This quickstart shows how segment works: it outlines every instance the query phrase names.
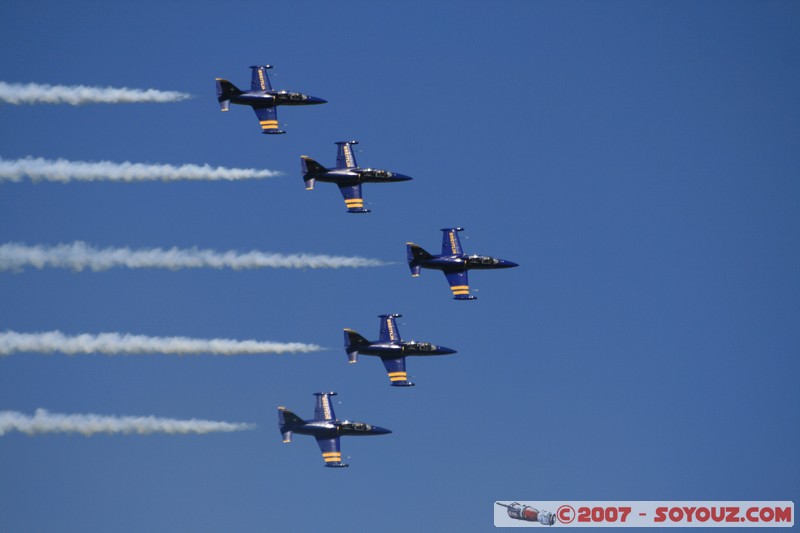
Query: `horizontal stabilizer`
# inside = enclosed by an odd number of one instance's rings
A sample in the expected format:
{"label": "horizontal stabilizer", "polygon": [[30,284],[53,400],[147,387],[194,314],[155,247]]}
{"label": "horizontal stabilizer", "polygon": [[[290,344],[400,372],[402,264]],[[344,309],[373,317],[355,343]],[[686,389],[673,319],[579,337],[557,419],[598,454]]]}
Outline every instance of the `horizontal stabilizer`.
{"label": "horizontal stabilizer", "polygon": [[230,102],[229,98],[225,100],[221,100],[219,101],[220,107],[223,112],[229,111]]}

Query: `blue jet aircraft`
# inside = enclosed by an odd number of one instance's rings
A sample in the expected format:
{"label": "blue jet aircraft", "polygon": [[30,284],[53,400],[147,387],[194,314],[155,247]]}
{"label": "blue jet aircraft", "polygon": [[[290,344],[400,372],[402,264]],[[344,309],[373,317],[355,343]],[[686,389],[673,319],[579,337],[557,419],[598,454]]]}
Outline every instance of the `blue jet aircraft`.
{"label": "blue jet aircraft", "polygon": [[405,363],[406,356],[429,356],[453,354],[457,351],[442,346],[438,346],[427,342],[402,341],[396,323],[396,318],[403,315],[397,314],[380,315],[380,341],[372,342],[350,329],[344,329],[344,336],[345,348],[350,363],[356,363],[360,354],[376,356],[380,357],[387,371],[391,386],[405,387],[414,386],[414,383],[408,382]]}
{"label": "blue jet aircraft", "polygon": [[478,298],[469,294],[468,275],[467,271],[473,269],[498,269],[515,267],[520,266],[513,262],[488,256],[472,255],[467,255],[463,252],[458,235],[464,228],[458,227],[454,228],[443,228],[442,255],[432,255],[414,243],[407,243],[407,257],[410,269],[413,277],[419,277],[422,268],[442,270],[447,279],[455,300],[472,300]]}
{"label": "blue jet aircraft", "polygon": [[336,167],[329,170],[307,156],[301,156],[301,166],[306,190],[314,190],[315,181],[336,183],[344,199],[348,213],[370,213],[369,209],[364,208],[361,188],[362,183],[384,183],[405,181],[412,180],[409,176],[385,170],[358,167],[352,146],[359,143],[357,141],[336,142],[337,148],[337,158]]}
{"label": "blue jet aircraft", "polygon": [[341,421],[336,418],[331,400],[337,393],[333,392],[326,393],[315,393],[316,401],[314,420],[305,421],[284,407],[278,407],[278,424],[284,443],[291,442],[293,433],[314,436],[320,449],[326,467],[349,467],[341,459],[340,436],[380,435],[389,434],[390,430],[364,423],[345,420]]}
{"label": "blue jet aircraft", "polygon": [[286,132],[279,129],[277,117],[277,105],[288,105],[292,106],[322,104],[327,102],[326,100],[296,92],[276,91],[272,89],[267,70],[273,68],[270,64],[263,66],[252,66],[251,87],[250,91],[242,91],[225,79],[216,78],[218,101],[223,112],[228,111],[230,103],[251,106],[256,114],[264,134],[283,134]]}

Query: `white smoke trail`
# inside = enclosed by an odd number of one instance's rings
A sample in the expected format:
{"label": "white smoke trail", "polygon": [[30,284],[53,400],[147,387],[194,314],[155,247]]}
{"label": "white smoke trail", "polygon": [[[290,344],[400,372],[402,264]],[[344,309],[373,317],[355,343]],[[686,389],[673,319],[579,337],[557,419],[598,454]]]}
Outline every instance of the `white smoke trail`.
{"label": "white smoke trail", "polygon": [[102,353],[108,355],[143,354],[157,354],[190,355],[205,354],[229,356],[235,355],[276,354],[321,351],[322,347],[312,344],[293,342],[285,343],[249,340],[241,341],[229,339],[201,339],[182,337],[155,337],[118,333],[84,334],[69,336],[57,331],[34,333],[20,333],[12,331],[0,332],[0,357],[20,352],[52,353],[57,351],[68,355]]}
{"label": "white smoke trail", "polygon": [[0,411],[0,436],[12,431],[17,431],[30,435],[45,433],[80,433],[88,437],[97,433],[118,434],[151,434],[155,433],[178,434],[203,434],[215,432],[230,432],[254,429],[255,424],[235,423],[194,419],[186,420],[158,418],[151,416],[142,417],[124,416],[120,417],[91,414],[62,414],[50,413],[43,409],[37,409],[33,417],[17,411]]}
{"label": "white smoke trail", "polygon": [[0,101],[16,105],[23,104],[61,104],[80,105],[90,103],[163,103],[184,100],[191,97],[190,94],[174,91],[163,91],[152,89],[145,90],[125,88],[55,85],[31,83],[24,84],[0,82]]}
{"label": "white smoke trail", "polygon": [[178,166],[166,164],[118,163],[107,161],[91,162],[71,161],[63,159],[51,160],[29,157],[12,161],[0,158],[0,182],[5,181],[20,182],[25,176],[36,182],[41,180],[67,183],[71,181],[118,181],[123,182],[146,181],[206,180],[211,181],[271,178],[283,174],[277,171],[218,167],[207,165],[186,164]]}
{"label": "white smoke trail", "polygon": [[351,268],[383,266],[387,264],[379,260],[357,257],[302,254],[288,255],[255,251],[242,253],[235,251],[218,252],[213,250],[192,248],[186,249],[173,248],[169,249],[156,248],[134,250],[127,248],[112,248],[98,249],[80,241],[69,244],[61,244],[53,246],[30,246],[20,243],[9,243],[0,245],[0,270],[20,270],[28,265],[41,270],[46,267],[69,268],[79,272],[85,269],[101,271],[116,267],[139,268],[166,268],[172,270],[187,268],[230,268],[235,270],[265,268]]}

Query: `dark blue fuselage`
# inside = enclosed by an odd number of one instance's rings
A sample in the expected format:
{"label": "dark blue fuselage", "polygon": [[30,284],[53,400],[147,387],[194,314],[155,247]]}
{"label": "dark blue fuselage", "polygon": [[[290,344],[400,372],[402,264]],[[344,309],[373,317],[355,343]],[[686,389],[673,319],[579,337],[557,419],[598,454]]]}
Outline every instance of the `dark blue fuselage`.
{"label": "dark blue fuselage", "polygon": [[383,357],[396,358],[408,356],[427,356],[448,355],[456,353],[456,350],[423,342],[403,341],[397,342],[377,342],[371,343],[367,346],[360,346],[358,350],[360,354]]}
{"label": "dark blue fuselage", "polygon": [[367,168],[341,168],[337,169],[328,169],[324,172],[319,172],[309,171],[307,177],[322,182],[335,183],[345,185],[349,185],[365,183],[384,183],[408,181],[414,179],[409,176],[394,172],[383,170]]}
{"label": "dark blue fuselage", "polygon": [[426,268],[447,271],[456,271],[510,268],[519,266],[518,264],[511,261],[486,256],[470,255],[463,254],[461,255],[438,255],[424,259],[420,259],[416,262],[423,268]]}
{"label": "dark blue fuselage", "polygon": [[298,93],[291,93],[283,91],[248,91],[237,95],[230,95],[226,97],[232,104],[246,105],[254,107],[269,107],[283,105],[311,105],[327,103],[327,101],[323,99]]}
{"label": "dark blue fuselage", "polygon": [[381,435],[390,434],[391,430],[365,423],[345,420],[344,421],[334,420],[310,420],[301,425],[292,427],[292,431],[297,434],[310,435],[319,438],[332,438],[340,436]]}

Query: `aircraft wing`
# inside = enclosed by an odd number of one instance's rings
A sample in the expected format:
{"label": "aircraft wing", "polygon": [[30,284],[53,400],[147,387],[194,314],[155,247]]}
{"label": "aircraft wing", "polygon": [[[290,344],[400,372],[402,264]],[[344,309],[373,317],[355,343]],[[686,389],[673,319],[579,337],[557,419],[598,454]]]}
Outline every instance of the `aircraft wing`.
{"label": "aircraft wing", "polygon": [[476,297],[469,295],[468,273],[465,269],[461,271],[457,271],[445,272],[445,274],[455,299],[475,299]]}
{"label": "aircraft wing", "polygon": [[408,383],[405,363],[405,357],[394,358],[388,357],[382,357],[381,359],[385,367],[392,385],[395,386],[410,386],[414,384]]}
{"label": "aircraft wing", "polygon": [[251,91],[272,91],[272,88],[267,71],[270,66],[253,66],[251,74]]}
{"label": "aircraft wing", "polygon": [[330,396],[335,396],[335,393],[331,392],[332,393],[315,393],[316,398],[314,415],[316,420],[324,420],[328,421],[337,419],[336,417]]}
{"label": "aircraft wing", "polygon": [[443,230],[442,255],[462,255],[463,253],[458,233],[463,228],[448,228]]}
{"label": "aircraft wing", "polygon": [[370,211],[363,208],[363,201],[361,188],[361,184],[347,185],[340,185],[339,188],[345,202],[348,212],[364,213]]}
{"label": "aircraft wing", "polygon": [[332,438],[317,438],[317,443],[321,451],[325,466],[332,467],[344,467],[349,466],[341,461],[340,441],[339,437],[334,437]]}
{"label": "aircraft wing", "polygon": [[358,166],[356,160],[354,152],[352,148],[352,143],[348,142],[337,143],[337,168],[355,168]]}
{"label": "aircraft wing", "polygon": [[380,334],[380,342],[395,341],[399,341],[401,340],[397,326],[395,316],[389,315],[385,315],[381,317]]}
{"label": "aircraft wing", "polygon": [[279,130],[277,115],[277,109],[274,105],[268,107],[253,107],[253,109],[258,118],[260,124],[262,128],[262,133],[269,134],[281,134],[286,132]]}

